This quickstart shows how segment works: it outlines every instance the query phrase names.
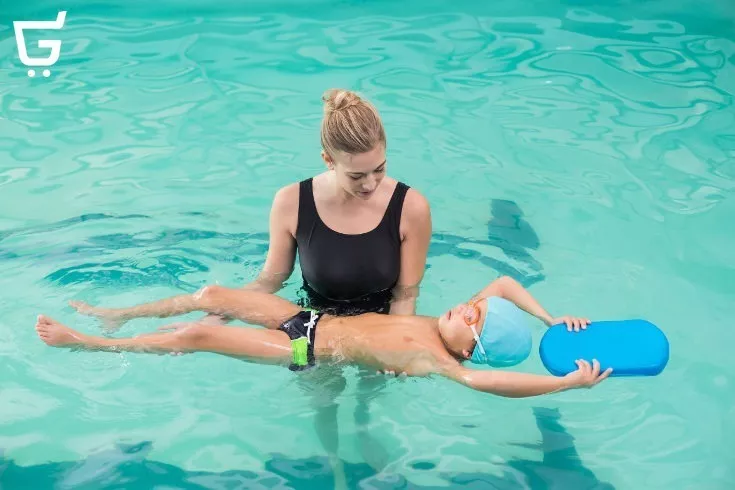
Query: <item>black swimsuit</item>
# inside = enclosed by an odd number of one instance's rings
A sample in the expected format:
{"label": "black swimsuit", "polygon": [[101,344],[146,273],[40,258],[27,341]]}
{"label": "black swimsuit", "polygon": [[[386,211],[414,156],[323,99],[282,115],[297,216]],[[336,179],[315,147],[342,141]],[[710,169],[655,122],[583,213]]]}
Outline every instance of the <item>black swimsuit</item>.
{"label": "black swimsuit", "polygon": [[313,195],[312,178],[300,182],[298,218],[296,238],[299,261],[303,278],[303,290],[306,295],[300,304],[335,315],[349,315],[367,312],[389,313],[392,290],[397,283],[400,272],[400,259],[401,241],[399,229],[404,199],[409,187],[399,181],[382,219],[376,228],[365,233],[352,235],[339,233],[327,227],[318,215]]}

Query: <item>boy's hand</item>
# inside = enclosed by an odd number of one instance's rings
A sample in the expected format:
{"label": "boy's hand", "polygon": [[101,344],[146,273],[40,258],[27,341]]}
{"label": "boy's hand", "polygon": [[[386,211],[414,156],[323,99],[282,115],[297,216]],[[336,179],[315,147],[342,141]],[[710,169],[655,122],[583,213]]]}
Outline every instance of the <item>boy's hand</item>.
{"label": "boy's hand", "polygon": [[565,378],[569,384],[569,388],[579,388],[584,387],[591,388],[608,377],[612,371],[612,368],[609,368],[600,375],[600,363],[594,358],[592,366],[586,360],[579,360],[575,361],[579,369],[566,375]]}
{"label": "boy's hand", "polygon": [[567,325],[567,331],[573,331],[577,332],[581,329],[584,330],[591,322],[589,319],[580,317],[568,316],[563,316],[556,318],[552,319],[549,323],[549,327],[563,323]]}

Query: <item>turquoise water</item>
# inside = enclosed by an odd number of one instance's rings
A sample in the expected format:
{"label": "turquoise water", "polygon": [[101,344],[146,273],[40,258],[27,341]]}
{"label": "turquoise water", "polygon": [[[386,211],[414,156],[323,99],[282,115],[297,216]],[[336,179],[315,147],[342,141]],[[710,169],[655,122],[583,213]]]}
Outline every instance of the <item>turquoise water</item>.
{"label": "turquoise water", "polygon": [[[511,488],[722,489],[735,487],[735,373],[731,314],[735,291],[735,108],[735,10],[730,2],[513,2],[505,6],[471,1],[218,2],[207,7],[188,0],[157,2],[56,3],[43,0],[1,7],[0,29],[0,488],[331,488],[335,479],[314,425],[315,411],[291,372],[203,354],[179,357],[69,352],[46,347],[32,329],[36,314],[45,313],[87,332],[102,333],[99,323],[71,312],[68,299],[121,306],[191,291],[211,282],[237,286],[254,278],[265,258],[269,202],[278,187],[321,171],[318,131],[323,90],[342,86],[362,92],[379,106],[388,131],[388,172],[418,189],[431,201],[434,231],[419,311],[433,315],[464,299],[501,273],[519,278],[553,314],[580,314],[596,319],[645,317],[666,331],[672,346],[670,365],[659,378],[611,379],[595,389],[513,401],[472,392],[439,379],[391,380],[360,388],[356,371],[345,371],[346,389],[338,396],[339,452],[350,488]],[[17,56],[11,20],[52,20],[60,7],[68,10],[61,56],[48,79],[28,77]],[[137,320],[123,327],[120,335],[136,335],[165,324],[165,320]],[[545,372],[536,355],[518,367],[525,372]],[[282,295],[295,299],[300,277],[298,268]],[[355,408],[370,397],[369,417]],[[360,438],[355,413],[371,438]]]}

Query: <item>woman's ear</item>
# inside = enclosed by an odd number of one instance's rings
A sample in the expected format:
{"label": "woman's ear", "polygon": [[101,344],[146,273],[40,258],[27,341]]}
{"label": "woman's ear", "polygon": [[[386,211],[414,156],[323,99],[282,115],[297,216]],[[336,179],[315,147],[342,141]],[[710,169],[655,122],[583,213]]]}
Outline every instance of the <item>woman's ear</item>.
{"label": "woman's ear", "polygon": [[334,163],[332,159],[326,152],[322,150],[321,155],[321,156],[329,170],[334,170]]}

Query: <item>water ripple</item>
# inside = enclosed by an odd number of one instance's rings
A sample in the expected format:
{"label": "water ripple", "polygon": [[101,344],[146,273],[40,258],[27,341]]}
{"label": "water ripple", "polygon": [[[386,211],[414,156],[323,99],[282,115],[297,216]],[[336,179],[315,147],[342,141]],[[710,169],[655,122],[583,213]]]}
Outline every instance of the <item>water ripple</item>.
{"label": "water ripple", "polygon": [[[146,109],[130,113],[127,134],[135,140],[161,139],[185,117],[197,126],[182,126],[180,136],[192,142],[216,131],[226,145],[241,135],[254,134],[254,125],[232,115],[239,113],[262,116],[261,126],[271,118],[272,91],[284,86],[276,82],[266,90],[257,88],[261,103],[218,102],[215,118],[208,108],[221,91],[219,80],[231,80],[229,94],[245,81],[238,73],[267,70],[290,75],[299,70],[307,72],[338,67],[360,70],[376,65],[365,82],[376,98],[393,107],[385,112],[395,118],[396,126],[411,127],[419,117],[424,125],[442,131],[445,120],[492,119],[501,123],[513,140],[531,147],[562,146],[612,158],[669,211],[705,210],[701,196],[732,191],[731,184],[709,182],[707,175],[689,170],[677,180],[648,178],[625,162],[629,158],[639,159],[658,137],[693,130],[732,104],[732,87],[726,74],[732,70],[733,43],[730,39],[692,36],[677,22],[649,21],[621,22],[583,10],[570,10],[564,22],[549,18],[490,19],[448,14],[416,17],[410,22],[396,18],[365,18],[337,25],[305,19],[268,15],[228,20],[110,21],[88,18],[76,20],[63,73],[52,91],[65,85],[66,93],[82,93],[91,87],[83,80],[95,80],[96,92],[86,103],[110,111],[133,110],[130,99]],[[37,111],[31,99],[10,98],[6,111],[15,123],[55,132],[75,116],[61,111],[49,119],[50,104],[44,104],[44,116],[35,120],[29,111]],[[495,96],[447,105],[441,111],[440,95],[454,86],[498,87]],[[433,72],[394,64],[403,48],[407,55],[436,58]],[[106,135],[79,128],[55,136],[68,144],[78,141],[99,143]],[[242,55],[236,50],[243,41],[265,46],[265,41],[298,46],[287,53],[277,48]],[[180,39],[182,48],[178,57],[155,55],[172,38]],[[161,91],[171,97],[180,89],[185,103],[161,108]],[[113,54],[102,42],[90,40],[107,37],[119,47],[124,40],[130,52]],[[503,148],[492,157],[496,162],[514,158],[514,151]],[[116,90],[93,77],[105,74],[116,77]],[[682,183],[691,180],[706,191],[679,191]],[[105,59],[106,64],[79,71],[92,57]],[[619,26],[615,32],[597,31],[592,36],[586,27]],[[214,58],[202,47],[214,42],[219,46]],[[279,117],[279,122],[304,120],[288,113]],[[106,126],[116,122],[101,115],[94,118]],[[48,154],[29,154],[27,158],[43,160]],[[53,93],[59,104],[69,97]],[[328,46],[318,43],[319,35],[330,41]],[[164,146],[159,158],[171,157]],[[401,89],[401,98],[387,94]],[[297,35],[293,32],[310,32],[316,36]],[[379,53],[391,48],[391,58]],[[563,130],[556,121],[566,120]],[[202,90],[191,92],[198,83]],[[282,142],[272,149],[284,149]],[[198,103],[191,99],[201,93]]]}
{"label": "water ripple", "polygon": [[[350,482],[379,487],[483,486],[501,488],[682,488],[716,486],[729,476],[722,449],[727,447],[733,405],[727,315],[732,302],[731,221],[735,179],[735,25],[729,3],[681,4],[613,2],[605,5],[548,3],[410,2],[378,11],[376,2],[287,2],[277,12],[264,2],[250,2],[245,10],[228,1],[193,6],[167,1],[89,4],[71,1],[62,54],[49,79],[29,79],[18,61],[8,22],[0,22],[0,290],[0,348],[8,375],[0,383],[0,444],[20,461],[0,459],[0,472],[45,486],[128,480],[144,486],[161,475],[161,486],[203,486],[312,484],[325,489],[334,483],[312,425],[313,411],[288,373],[207,355],[174,357],[64,353],[40,345],[30,328],[39,309],[51,311],[84,331],[100,332],[100,326],[63,308],[70,297],[125,304],[188,291],[216,281],[233,286],[254,278],[267,251],[267,210],[276,188],[321,170],[318,139],[322,91],[336,85],[360,90],[379,106],[388,130],[389,172],[428,195],[435,223],[420,308],[432,314],[500,274],[512,275],[557,308],[586,308],[613,316],[642,313],[661,322],[678,348],[666,375],[648,382],[611,382],[597,390],[546,397],[547,412],[524,400],[498,400],[434,379],[391,384],[370,404],[371,430],[390,459],[386,474],[347,461]],[[349,386],[340,399],[340,433],[357,440],[352,408],[360,398]],[[32,13],[23,3],[10,3],[0,16],[16,19],[59,8],[41,0]],[[155,329],[157,319],[128,323],[120,334],[133,335]],[[121,440],[134,442],[89,462],[86,456]],[[146,460],[152,438],[163,462]],[[298,276],[283,293],[294,298]],[[521,369],[542,372],[532,359]],[[34,464],[40,459],[70,463]]]}

